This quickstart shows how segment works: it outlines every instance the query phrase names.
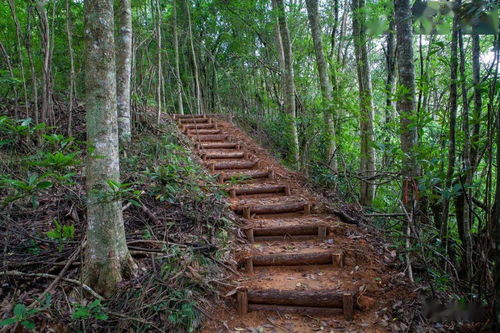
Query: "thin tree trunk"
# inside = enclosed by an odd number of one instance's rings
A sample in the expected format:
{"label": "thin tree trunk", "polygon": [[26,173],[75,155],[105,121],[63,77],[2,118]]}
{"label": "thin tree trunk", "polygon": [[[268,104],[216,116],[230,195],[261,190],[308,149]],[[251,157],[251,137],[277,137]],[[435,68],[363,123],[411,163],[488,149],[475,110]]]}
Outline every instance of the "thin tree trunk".
{"label": "thin tree trunk", "polygon": [[[458,56],[457,49],[459,20],[457,14],[453,21],[453,27],[450,54],[451,52],[450,63],[450,82],[449,105],[449,132],[448,155],[448,163],[444,190],[450,190],[452,185],[455,168],[456,150],[456,125],[457,103],[457,84]],[[442,197],[442,217],[440,235],[444,242],[446,251],[448,251],[448,231],[449,199],[443,192]]]}
{"label": "thin tree trunk", "polygon": [[50,28],[46,10],[44,7],[46,3],[36,0],[34,0],[35,5],[39,18],[39,25],[40,29],[43,59],[42,72],[42,101],[40,119],[41,122],[46,122],[53,112],[52,107],[52,95],[51,72]]}
{"label": "thin tree trunk", "polygon": [[[391,5],[391,10],[388,17],[389,21],[389,29],[386,36],[386,52],[385,56],[386,60],[386,66],[387,76],[385,88],[386,90],[386,98],[385,121],[385,127],[387,131],[389,124],[391,120],[394,115],[395,108],[393,100],[394,91],[395,87],[396,61],[396,50],[394,13],[394,9]],[[385,149],[382,162],[383,167],[387,167],[388,162],[389,158]],[[388,146],[389,142],[389,136],[385,139],[386,146]]]}
{"label": "thin tree trunk", "polygon": [[335,156],[336,148],[336,137],[334,119],[333,92],[332,86],[329,80],[327,64],[324,56],[321,38],[321,31],[318,16],[318,0],[306,0],[309,21],[315,52],[321,92],[322,94],[324,105],[324,111],[323,111],[326,127],[327,152],[328,164],[335,173],[337,170],[337,164]]}
{"label": "thin tree trunk", "polygon": [[[373,145],[374,141],[374,134],[373,123],[374,115],[372,95],[371,79],[369,69],[369,62],[367,52],[367,46],[366,42],[364,8],[365,4],[364,0],[352,0],[353,22],[353,30],[358,77],[359,93],[361,144],[360,169],[362,175],[368,177],[375,172],[375,153]],[[361,180],[360,197],[360,203],[365,206],[371,206],[374,194],[374,185]]]}
{"label": "thin tree trunk", "polygon": [[67,130],[68,136],[72,136],[72,129],[73,107],[76,90],[75,81],[74,51],[72,45],[72,32],[71,13],[70,6],[72,2],[71,0],[66,0],[66,15],[67,13],[66,27],[68,42],[68,48],[70,60],[70,74],[69,97],[69,107],[68,111],[69,115],[68,120],[68,126]]}
{"label": "thin tree trunk", "polygon": [[17,46],[16,44],[18,54],[21,73],[21,77],[23,85],[24,92],[25,106],[26,117],[29,117],[29,112],[28,95],[25,74],[21,44],[21,30],[19,21],[16,12],[15,4],[14,0],[9,0],[9,4],[12,16],[15,23],[16,29],[16,36]]}
{"label": "thin tree trunk", "polygon": [[194,68],[195,87],[194,87],[196,94],[197,110],[197,114],[204,114],[203,104],[202,99],[200,83],[198,66],[197,62],[197,58],[194,46],[194,41],[192,29],[192,25],[190,11],[190,2],[185,0],[188,22],[188,30],[191,50]]}
{"label": "thin tree trunk", "polygon": [[287,22],[283,0],[274,0],[273,3],[277,11],[281,37],[283,45],[285,70],[284,81],[286,93],[284,97],[285,103],[285,111],[289,114],[288,124],[292,138],[292,143],[291,152],[293,160],[292,162],[298,167],[300,162],[299,142],[296,121],[295,85],[294,79],[293,58],[291,41]]}
{"label": "thin tree trunk", "polygon": [[276,96],[278,97],[277,101],[279,107],[281,111],[284,111],[284,99],[286,94],[285,89],[285,58],[284,53],[283,44],[280,31],[279,23],[276,21],[274,30],[275,34],[276,44],[278,55],[278,60],[280,71],[280,75],[282,83],[281,86],[281,96]]}
{"label": "thin tree trunk", "polygon": [[157,92],[156,90],[157,98],[157,108],[158,106],[157,115],[157,123],[159,126],[162,108],[162,92],[161,88],[162,78],[162,44],[161,25],[162,19],[161,21],[161,16],[160,1],[158,0],[155,2],[156,8],[157,20],[156,24],[157,44],[158,49],[157,56]]}
{"label": "thin tree trunk", "polygon": [[34,107],[34,111],[35,123],[38,124],[39,122],[39,115],[38,94],[38,90],[37,83],[36,72],[34,64],[32,48],[31,39],[31,28],[32,8],[31,4],[28,4],[27,17],[27,22],[25,43],[30,66],[32,86],[33,91]]}
{"label": "thin tree trunk", "polygon": [[87,213],[87,246],[84,267],[84,281],[98,292],[108,296],[114,291],[125,273],[131,273],[135,266],[127,247],[123,222],[121,202],[115,198],[110,182],[118,183],[120,174],[119,161],[116,98],[116,74],[115,61],[114,50],[113,0],[86,0],[84,5],[85,19],[85,71],[87,138],[91,151],[88,156],[86,172],[86,184],[88,200]]}
{"label": "thin tree trunk", "polygon": [[131,72],[132,68],[131,64],[132,56],[132,25],[131,0],[120,0],[118,11],[118,36],[116,44],[116,64],[117,98],[118,120],[118,127],[120,144],[126,144],[130,142],[131,138],[131,81]]}
{"label": "thin tree trunk", "polygon": [[[2,42],[0,40],[0,51],[3,55],[10,75],[13,80],[14,78],[14,74],[10,59],[10,57],[5,48]],[[18,111],[18,100],[18,94],[17,89],[14,84],[13,86],[13,90],[15,95],[14,114],[15,118],[17,119],[19,118]]]}
{"label": "thin tree trunk", "polygon": [[184,111],[182,95],[182,82],[180,73],[179,52],[177,25],[177,1],[173,0],[173,35],[174,43],[175,61],[176,83],[176,89],[178,108],[178,114],[184,114]]}
{"label": "thin tree trunk", "polygon": [[480,140],[481,119],[482,107],[482,100],[480,82],[481,82],[480,73],[481,66],[480,63],[480,37],[478,33],[474,32],[472,35],[472,66],[474,89],[474,107],[472,117],[472,124],[473,122],[471,137],[471,144],[470,163],[473,170],[477,168],[478,163],[479,147],[478,141]]}

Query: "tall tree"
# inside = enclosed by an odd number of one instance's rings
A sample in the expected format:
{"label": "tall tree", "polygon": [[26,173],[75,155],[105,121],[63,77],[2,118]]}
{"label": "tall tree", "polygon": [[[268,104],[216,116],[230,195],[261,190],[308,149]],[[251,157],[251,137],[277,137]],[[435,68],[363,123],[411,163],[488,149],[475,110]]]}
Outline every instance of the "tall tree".
{"label": "tall tree", "polygon": [[118,30],[119,32],[116,44],[116,61],[117,71],[116,75],[117,87],[118,130],[120,143],[126,143],[130,141],[131,137],[131,105],[130,101],[131,95],[131,72],[132,68],[131,64],[132,56],[132,25],[131,0],[120,0],[118,10]]}
{"label": "tall tree", "polygon": [[[448,153],[448,162],[444,189],[449,191],[452,185],[455,168],[456,152],[456,131],[457,101],[458,57],[458,36],[459,20],[458,15],[455,15],[453,22],[453,28],[450,49],[450,71],[449,102],[448,106],[449,116],[449,130]],[[449,205],[449,196],[443,195],[441,228],[440,233],[445,243],[445,248],[447,248],[448,240],[448,227]]]}
{"label": "tall tree", "polygon": [[[368,177],[375,172],[375,153],[373,145],[374,141],[374,130],[373,125],[374,115],[372,93],[371,78],[369,68],[369,64],[366,35],[365,14],[364,10],[365,4],[365,0],[352,0],[353,26],[353,31],[355,54],[358,79],[359,93],[361,145],[360,164],[360,171],[363,177]],[[362,179],[360,191],[360,203],[365,206],[371,206],[374,195],[374,185]]]}
{"label": "tall tree", "polygon": [[99,292],[108,295],[113,292],[125,273],[129,273],[135,266],[128,250],[126,242],[121,203],[116,197],[111,186],[119,182],[120,169],[119,163],[116,94],[116,78],[114,48],[114,33],[113,0],[86,0],[85,5],[85,94],[87,138],[89,149],[86,171],[87,205],[87,246],[84,267],[84,280]]}
{"label": "tall tree", "polygon": [[190,8],[190,2],[185,0],[185,6],[187,13],[188,25],[188,29],[190,44],[192,58],[193,62],[194,80],[196,95],[196,103],[197,107],[196,112],[198,114],[204,114],[205,112],[203,107],[203,103],[201,89],[201,85],[199,76],[199,72],[197,58],[195,49],[194,45],[194,41],[191,17]]}
{"label": "tall tree", "polygon": [[[417,196],[417,184],[416,179],[419,173],[418,164],[415,157],[415,148],[417,144],[418,137],[417,127],[415,123],[416,116],[415,91],[415,75],[413,57],[413,39],[410,0],[395,0],[394,6],[395,10],[395,16],[397,47],[398,79],[398,93],[397,108],[400,118],[400,143],[403,156],[401,175],[402,173],[403,202],[408,215],[407,230],[411,230],[410,224],[415,221],[414,216],[417,212],[418,199]],[[413,279],[409,254],[407,254],[408,271],[410,279]],[[407,235],[407,247],[409,247],[409,237],[412,235]]]}
{"label": "tall tree", "polygon": [[336,171],[337,165],[335,156],[336,146],[336,137],[334,119],[334,112],[332,96],[333,92],[332,86],[329,79],[327,65],[323,51],[321,31],[318,15],[318,0],[306,0],[308,16],[314,47],[321,91],[324,104],[323,103],[324,110],[323,111],[326,127],[327,153],[328,163],[333,170]]}
{"label": "tall tree", "polygon": [[68,120],[68,129],[67,127],[68,136],[72,136],[73,114],[73,108],[76,90],[75,75],[75,68],[72,31],[71,8],[72,0],[66,0],[66,28],[68,44],[68,49],[70,61],[70,73],[69,96],[69,107],[68,111],[69,115]]}
{"label": "tall tree", "polygon": [[178,36],[177,17],[177,1],[173,0],[172,6],[173,8],[173,42],[175,57],[175,63],[176,85],[176,92],[178,104],[178,114],[184,114],[184,111],[182,95],[182,82],[180,74],[179,46]]}
{"label": "tall tree", "polygon": [[155,1],[156,15],[156,27],[157,49],[157,89],[156,93],[157,97],[157,124],[159,125],[160,121],[160,117],[162,109],[162,83],[163,79],[162,70],[162,34],[161,32],[162,16],[160,0]]}
{"label": "tall tree", "polygon": [[296,121],[295,85],[292,46],[286,17],[285,8],[283,0],[274,0],[273,4],[278,16],[279,29],[283,47],[284,61],[284,69],[283,82],[285,89],[285,94],[284,98],[285,110],[289,115],[288,124],[292,138],[292,143],[291,152],[294,160],[294,164],[299,165],[300,161],[299,141],[298,136]]}

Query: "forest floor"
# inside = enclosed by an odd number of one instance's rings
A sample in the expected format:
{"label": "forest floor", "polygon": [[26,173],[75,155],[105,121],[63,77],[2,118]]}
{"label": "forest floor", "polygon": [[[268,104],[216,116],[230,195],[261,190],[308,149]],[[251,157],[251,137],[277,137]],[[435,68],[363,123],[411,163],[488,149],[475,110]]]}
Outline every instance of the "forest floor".
{"label": "forest floor", "polygon": [[[335,332],[339,331],[360,332],[412,331],[413,310],[418,302],[418,293],[402,272],[395,268],[396,256],[381,239],[366,227],[345,223],[329,210],[327,200],[312,189],[301,175],[284,167],[243,132],[227,121],[218,118],[178,118],[179,125],[193,141],[199,155],[213,175],[223,178],[226,189],[231,195],[227,200],[232,208],[240,217],[240,242],[235,242],[234,251],[241,273],[233,275],[233,280],[239,287],[227,293],[231,305],[212,309],[209,320],[205,322],[201,332],[249,331],[254,332]],[[345,301],[320,304],[322,296],[333,298],[337,295],[353,295],[354,315],[353,320],[346,320],[350,311]],[[271,311],[251,311],[268,307]],[[323,307],[319,309],[311,309],[317,305]]]}

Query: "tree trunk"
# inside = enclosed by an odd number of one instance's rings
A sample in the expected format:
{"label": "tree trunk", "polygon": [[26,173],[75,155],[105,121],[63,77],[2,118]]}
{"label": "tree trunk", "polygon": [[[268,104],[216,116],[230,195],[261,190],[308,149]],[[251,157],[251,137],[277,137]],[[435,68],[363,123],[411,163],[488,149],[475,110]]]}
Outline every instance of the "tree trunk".
{"label": "tree trunk", "polygon": [[[368,177],[375,172],[375,152],[373,147],[374,137],[373,121],[374,117],[372,94],[371,79],[369,69],[369,63],[367,53],[367,44],[365,32],[364,0],[352,0],[353,22],[353,29],[355,52],[357,68],[359,91],[360,120],[361,142],[360,171],[362,175]],[[365,206],[371,206],[374,194],[374,185],[361,181],[360,196],[360,203]]]}
{"label": "tree trunk", "polygon": [[481,83],[480,72],[480,38],[479,34],[474,32],[472,35],[472,66],[474,89],[474,106],[472,118],[473,125],[472,127],[471,144],[470,163],[473,170],[476,169],[478,164],[479,146],[481,122],[482,104],[482,100],[480,84]]}
{"label": "tree trunk", "polygon": [[173,38],[175,57],[175,64],[176,82],[176,86],[177,90],[176,90],[178,102],[178,114],[184,114],[184,111],[182,95],[182,82],[180,74],[179,53],[178,39],[177,26],[177,1],[173,0]]}
{"label": "tree trunk", "polygon": [[188,30],[190,42],[191,51],[192,55],[194,69],[195,86],[197,109],[197,114],[204,114],[203,104],[202,99],[200,82],[197,58],[194,46],[194,40],[193,36],[190,9],[190,1],[185,1],[187,13],[188,23]]}
{"label": "tree trunk", "polygon": [[[402,173],[403,203],[408,216],[407,229],[409,234],[406,236],[411,237],[411,226],[415,221],[415,216],[417,213],[418,202],[416,177],[417,179],[419,172],[414,150],[417,144],[417,128],[413,123],[416,117],[415,102],[415,76],[413,58],[413,39],[411,13],[411,8],[409,0],[396,0],[394,4],[395,12],[395,21],[397,29],[397,44],[398,80],[403,92],[398,99],[397,108],[400,115],[401,149],[403,153],[403,157],[401,173]],[[411,260],[408,252],[407,257],[408,271],[410,279],[412,279]],[[406,246],[410,248],[410,242],[408,237]]]}
{"label": "tree trunk", "polygon": [[[451,52],[450,65],[450,82],[449,105],[449,132],[448,155],[448,163],[444,190],[451,190],[455,166],[456,152],[456,137],[455,133],[456,129],[457,99],[457,81],[458,59],[457,49],[458,39],[459,19],[456,14],[453,21],[453,27],[450,54]],[[440,235],[444,242],[446,251],[447,251],[448,239],[448,231],[449,199],[443,192],[442,217]]]}
{"label": "tree trunk", "polygon": [[321,91],[324,103],[323,105],[324,109],[323,111],[326,127],[327,152],[328,164],[335,173],[337,170],[337,165],[335,156],[336,146],[336,140],[334,118],[334,110],[332,97],[333,91],[328,75],[328,70],[323,51],[321,33],[318,16],[318,0],[306,0],[309,22],[314,46]]}
{"label": "tree trunk", "polygon": [[[0,42],[0,52],[2,53],[9,72],[10,77],[13,79],[15,78],[14,75],[13,69],[10,61],[10,57],[6,49],[1,41]],[[17,120],[19,118],[18,111],[18,104],[17,106],[18,100],[18,95],[17,88],[13,84],[13,89],[15,97],[14,111],[14,115]]]}
{"label": "tree trunk", "polygon": [[119,0],[118,16],[118,36],[116,46],[116,61],[117,71],[116,76],[117,90],[118,127],[120,144],[125,144],[131,141],[131,108],[130,104],[131,92],[131,69],[132,47],[132,25],[131,0]]}
{"label": "tree trunk", "polygon": [[68,136],[72,136],[72,127],[73,107],[76,90],[75,83],[75,77],[74,54],[72,44],[72,33],[71,12],[70,8],[71,0],[66,0],[66,12],[67,16],[66,25],[66,29],[68,41],[68,49],[70,61],[70,76],[69,93],[68,126],[67,130]]}
{"label": "tree trunk", "polygon": [[161,19],[161,14],[160,1],[158,0],[155,2],[157,19],[156,26],[157,48],[157,89],[156,93],[157,97],[157,125],[161,124],[160,123],[162,107],[162,49],[162,45],[161,24],[162,20]]}
{"label": "tree trunk", "polygon": [[[394,12],[394,8],[392,6],[389,16],[389,29],[386,36],[386,52],[385,56],[386,60],[386,67],[387,75],[385,88],[386,90],[386,98],[385,121],[385,127],[387,131],[389,124],[394,115],[395,111],[393,99],[394,90],[395,86],[396,58],[395,31]],[[382,166],[387,168],[389,157],[386,150],[384,150],[384,154],[382,162]],[[388,134],[385,142],[387,148],[389,144],[389,136]]]}
{"label": "tree trunk", "polygon": [[39,122],[39,118],[38,95],[38,90],[37,83],[36,72],[34,64],[32,48],[31,39],[31,28],[32,8],[31,4],[28,4],[27,17],[27,31],[25,39],[25,43],[28,57],[30,66],[32,86],[33,91],[34,107],[34,111],[35,123],[38,124]]}
{"label": "tree trunk", "polygon": [[34,0],[36,9],[39,17],[40,34],[41,34],[40,38],[42,46],[43,61],[42,70],[42,101],[40,119],[41,122],[46,122],[53,113],[52,99],[53,95],[52,88],[51,57],[50,42],[50,30],[48,18],[46,10],[44,7],[46,3],[36,0]]}
{"label": "tree trunk", "polygon": [[25,73],[24,68],[22,51],[21,46],[21,30],[18,18],[16,12],[15,4],[14,0],[9,0],[9,4],[11,12],[12,17],[15,23],[16,29],[16,38],[17,44],[16,44],[19,60],[21,77],[23,85],[24,92],[25,106],[26,117],[29,117],[29,111],[28,98],[27,87],[25,77]]}
{"label": "tree trunk", "polygon": [[284,97],[285,105],[285,111],[290,117],[288,120],[292,142],[291,151],[294,165],[299,166],[300,160],[299,144],[296,120],[295,86],[294,79],[293,59],[292,48],[283,0],[275,0],[273,2],[274,6],[277,11],[281,38],[283,43],[285,71],[283,80],[286,93]]}
{"label": "tree trunk", "polygon": [[108,296],[115,290],[124,273],[129,273],[135,266],[127,248],[122,214],[121,203],[115,196],[109,182],[119,183],[119,164],[118,139],[116,96],[116,79],[114,46],[113,0],[85,0],[85,71],[87,139],[90,147],[86,170],[86,184],[88,200],[87,213],[87,246],[84,267],[84,280],[98,292]]}

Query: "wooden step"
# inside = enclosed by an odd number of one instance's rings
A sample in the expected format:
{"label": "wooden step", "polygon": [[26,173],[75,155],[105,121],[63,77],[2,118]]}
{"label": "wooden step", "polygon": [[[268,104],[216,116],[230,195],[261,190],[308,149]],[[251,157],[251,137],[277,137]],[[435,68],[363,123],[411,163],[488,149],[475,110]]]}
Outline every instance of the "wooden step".
{"label": "wooden step", "polygon": [[244,265],[246,273],[253,274],[255,266],[293,266],[316,265],[331,265],[334,267],[344,267],[344,256],[342,251],[330,252],[326,252],[303,253],[284,253],[278,254],[256,255],[245,258],[240,263],[240,265]]}
{"label": "wooden step", "polygon": [[211,119],[209,118],[187,118],[183,119],[179,119],[180,124],[196,124],[207,123],[211,123]]}
{"label": "wooden step", "polygon": [[190,136],[194,135],[198,135],[215,134],[220,134],[222,130],[218,129],[189,129],[187,134]]}
{"label": "wooden step", "polygon": [[212,123],[200,124],[194,123],[196,124],[187,124],[182,126],[183,133],[184,132],[188,130],[199,129],[212,129],[217,128],[217,124],[216,123]]}
{"label": "wooden step", "polygon": [[313,225],[306,225],[287,225],[274,227],[252,228],[247,228],[244,230],[247,237],[248,241],[253,242],[271,241],[288,240],[298,240],[321,239],[325,239],[327,234],[327,226],[319,224]]}
{"label": "wooden step", "polygon": [[190,134],[192,135],[188,135],[191,139],[198,142],[211,141],[224,141],[228,139],[230,137],[227,135],[194,135]]}
{"label": "wooden step", "polygon": [[354,311],[354,293],[349,291],[343,292],[336,290],[320,290],[316,291],[288,290],[277,290],[273,289],[261,290],[248,290],[243,288],[237,291],[237,306],[239,314],[243,315],[251,311],[255,311],[259,310],[270,311],[298,312],[299,311],[310,313],[335,314],[344,314],[346,320],[352,320]]}
{"label": "wooden step", "polygon": [[177,120],[178,119],[183,119],[200,118],[206,118],[206,116],[205,115],[193,114],[186,114],[182,115],[178,114],[174,114],[173,117],[173,118]]}
{"label": "wooden step", "polygon": [[212,153],[214,152],[206,153],[202,153],[201,156],[203,160],[212,159],[231,159],[244,158],[248,158],[249,156],[250,155],[242,151],[235,151],[233,152],[218,152]]}
{"label": "wooden step", "polygon": [[252,186],[232,188],[228,190],[231,198],[236,198],[237,196],[244,195],[264,194],[275,193],[282,193],[287,196],[291,195],[290,186],[286,185],[275,185],[263,184],[265,185]]}
{"label": "wooden step", "polygon": [[220,183],[223,183],[227,181],[242,181],[242,182],[255,179],[259,179],[264,178],[273,179],[275,178],[273,170],[253,170],[248,172],[234,173],[221,173],[218,178]]}
{"label": "wooden step", "polygon": [[237,169],[250,169],[256,166],[257,165],[257,161],[247,161],[243,160],[245,161],[232,161],[216,162],[212,162],[208,164],[208,168],[212,171],[220,170]]}
{"label": "wooden step", "polygon": [[275,203],[277,204],[259,205],[247,206],[245,205],[233,207],[233,210],[238,214],[242,214],[245,219],[250,219],[252,215],[261,215],[266,214],[266,215],[286,213],[303,212],[304,215],[309,215],[311,212],[311,204],[304,202],[292,202],[290,203],[281,203],[283,204]]}
{"label": "wooden step", "polygon": [[240,149],[240,145],[236,143],[200,143],[195,145],[196,148],[200,150],[217,149]]}

